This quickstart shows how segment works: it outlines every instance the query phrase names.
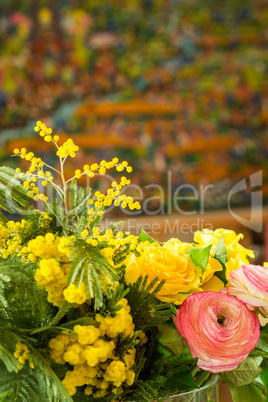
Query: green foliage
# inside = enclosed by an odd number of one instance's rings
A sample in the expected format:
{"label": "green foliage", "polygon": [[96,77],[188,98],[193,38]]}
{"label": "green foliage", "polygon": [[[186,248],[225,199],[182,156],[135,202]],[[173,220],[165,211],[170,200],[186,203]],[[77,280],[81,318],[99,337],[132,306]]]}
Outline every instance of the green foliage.
{"label": "green foliage", "polygon": [[[30,198],[27,193],[27,191],[19,181],[13,177],[17,173],[12,169],[8,167],[2,166],[0,168],[0,208],[10,213],[14,213],[14,211],[22,212],[22,208],[28,207]],[[0,221],[6,222],[6,219],[0,211]]]}
{"label": "green foliage", "polygon": [[114,265],[118,267],[117,270],[123,271],[125,267],[123,264],[129,252],[129,249],[130,245],[128,244],[124,245],[122,245],[116,249],[114,255],[113,254],[113,259]]}
{"label": "green foliage", "polygon": [[139,339],[137,339],[141,332],[142,331],[137,331],[131,336],[132,335],[122,336],[123,335],[119,336],[119,337],[116,349],[116,354],[124,363],[124,356],[125,354],[129,354],[129,350],[132,349],[140,342]]}
{"label": "green foliage", "polygon": [[220,263],[224,265],[227,261],[228,259],[228,255],[227,250],[224,244],[224,235],[222,235],[222,236],[214,251],[214,258],[216,258]]}
{"label": "green foliage", "polygon": [[224,244],[224,235],[222,235],[222,236],[214,251],[214,258],[218,260],[221,264],[223,269],[221,270],[223,271],[217,271],[215,272],[215,276],[219,278],[224,284],[225,285],[227,284],[226,273],[226,265],[225,265],[228,259],[228,255],[227,250]]}
{"label": "green foliage", "polygon": [[[264,342],[262,340],[260,336],[257,346],[250,352],[250,356],[260,356],[268,358],[268,345]],[[262,336],[262,331],[261,334]]]}
{"label": "green foliage", "polygon": [[48,359],[47,359],[36,349],[31,346],[31,358],[33,361],[35,367],[34,372],[35,370],[36,375],[44,384],[44,388],[50,402],[51,401],[59,401],[72,402],[72,399],[59,378],[56,374],[52,369]]}
{"label": "green foliage", "polygon": [[179,392],[188,391],[191,389],[197,388],[190,370],[187,366],[182,366],[177,369],[177,370],[173,372],[172,376],[171,376],[165,381],[164,385],[163,385],[165,389],[169,390],[176,389],[181,391]]}
{"label": "green foliage", "polygon": [[4,364],[0,361],[0,368],[1,372],[0,381],[0,400],[3,401],[15,402],[36,401],[49,402],[49,400],[43,391],[45,383],[42,384],[40,377],[36,376],[33,370],[28,367],[28,363],[22,370],[17,373],[11,372],[11,373],[6,370]]}
{"label": "green foliage", "polygon": [[144,230],[145,229],[141,229],[140,236],[139,234],[138,240],[139,242],[143,242],[148,241],[151,243],[158,243],[158,242],[147,234]]}
{"label": "green foliage", "polygon": [[102,286],[109,292],[109,287],[114,286],[118,278],[116,271],[107,261],[97,248],[88,244],[83,240],[76,240],[73,255],[72,265],[71,265],[68,279],[68,283],[71,284],[75,283],[78,287],[84,281],[86,291],[89,298],[94,298],[95,308],[97,310],[101,308],[103,304],[103,291]]}
{"label": "green foliage", "polygon": [[55,311],[53,307],[47,300],[47,296],[45,291],[37,286],[30,269],[29,271],[21,269],[21,260],[14,257],[10,257],[5,260],[0,260],[0,287],[1,291],[0,300],[0,325],[10,326],[20,328],[39,326],[47,325]]}
{"label": "green foliage", "polygon": [[239,387],[247,385],[251,383],[262,371],[262,370],[256,362],[254,358],[250,357],[246,357],[248,358],[235,369],[234,370],[221,373],[220,377],[222,381],[236,387]]}
{"label": "green foliage", "polygon": [[136,401],[134,400],[140,401],[149,402],[153,399],[157,399],[158,397],[157,390],[151,385],[150,384],[140,380],[135,381],[135,387],[124,394],[128,396],[128,400],[129,400]]}
{"label": "green foliage", "polygon": [[163,397],[168,395],[191,390],[191,389],[198,388],[194,378],[194,372],[196,369],[196,363],[197,359],[193,359],[190,354],[189,348],[185,348],[183,352],[178,356],[172,355],[172,354],[166,357],[156,352],[150,357],[146,356],[147,358],[146,364],[140,375],[140,379],[144,381],[145,384],[149,384],[157,393],[158,397]]}
{"label": "green foliage", "polygon": [[[63,400],[71,402],[72,400],[58,377],[52,369],[49,363],[34,346],[35,341],[33,338],[29,338],[17,331],[2,328],[0,331],[0,345],[1,351],[0,355],[1,359],[0,366],[1,373],[0,380],[0,396],[7,394],[10,401],[22,401],[29,400],[54,401]],[[33,369],[29,368],[29,363],[27,360],[20,371],[18,369],[19,363],[13,354],[17,342],[22,342],[27,345],[30,351],[30,358],[34,365]]]}
{"label": "green foliage", "polygon": [[230,390],[232,395],[233,401],[234,402],[264,402],[265,398],[263,394],[262,395],[262,391],[256,384],[252,383],[247,385],[238,387],[234,386],[230,386]]}
{"label": "green foliage", "polygon": [[37,211],[32,207],[30,207],[28,213],[27,224],[21,228],[19,233],[21,238],[21,244],[23,245],[27,244],[30,240],[35,238],[40,235],[40,236],[44,236],[48,233],[56,233],[59,231],[59,227],[55,225],[55,221],[48,219],[47,220],[41,212]]}
{"label": "green foliage", "polygon": [[16,341],[12,335],[13,333],[9,330],[5,328],[1,328],[0,331],[0,357],[1,365],[3,361],[5,368],[8,372],[13,372],[18,373],[18,362],[13,353],[14,353]]}
{"label": "green foliage", "polygon": [[178,355],[182,353],[187,344],[184,338],[180,335],[176,329],[171,326],[167,324],[163,325],[158,326],[158,334],[157,336],[160,346],[162,345],[166,348],[168,349],[176,355]]}
{"label": "green foliage", "polygon": [[260,377],[264,386],[265,392],[267,396],[268,394],[268,359],[266,358],[264,358],[261,364],[262,371],[260,375]]}
{"label": "green foliage", "polygon": [[194,264],[202,269],[202,272],[204,272],[206,268],[208,261],[208,260],[210,253],[211,245],[209,245],[209,246],[201,248],[194,248],[187,251],[187,254],[190,254],[191,259]]}
{"label": "green foliage", "polygon": [[[83,187],[78,188],[76,178],[71,181],[69,196],[69,202],[70,208],[67,214],[68,223],[68,227],[71,231],[73,230],[79,233],[89,221],[88,208],[88,201],[90,197],[91,193],[91,189],[89,188],[84,189]],[[74,226],[74,221],[77,221],[75,227]]]}
{"label": "green foliage", "polygon": [[103,316],[107,315],[108,314],[112,316],[113,318],[116,314],[116,312],[120,310],[123,306],[123,304],[120,304],[120,300],[125,297],[128,293],[130,289],[125,289],[123,284],[119,284],[107,298],[105,303],[100,312]]}
{"label": "green foliage", "polygon": [[162,287],[165,281],[159,282],[158,278],[155,278],[152,282],[148,283],[148,276],[144,277],[140,276],[137,281],[133,284],[128,285],[129,288],[129,292],[126,297],[131,307],[131,312],[135,326],[136,330],[141,330],[146,331],[148,328],[163,324],[163,322],[168,321],[173,314],[172,309],[173,304],[167,303],[162,303],[155,297]]}

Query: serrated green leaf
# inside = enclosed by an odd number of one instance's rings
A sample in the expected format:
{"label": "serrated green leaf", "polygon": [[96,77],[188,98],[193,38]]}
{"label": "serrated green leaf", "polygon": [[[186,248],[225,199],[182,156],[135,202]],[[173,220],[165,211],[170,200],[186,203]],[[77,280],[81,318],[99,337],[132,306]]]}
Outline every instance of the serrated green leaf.
{"label": "serrated green leaf", "polygon": [[263,370],[259,367],[254,358],[250,357],[246,357],[248,358],[235,369],[231,371],[225,372],[220,374],[220,377],[223,382],[227,383],[236,387],[240,387],[251,383],[262,371]]}
{"label": "serrated green leaf", "polygon": [[190,254],[191,259],[194,264],[202,269],[202,272],[204,272],[206,268],[208,261],[210,253],[210,248],[211,250],[212,245],[210,245],[203,248],[197,248],[191,249],[186,252],[186,254]]}
{"label": "serrated green leaf", "polygon": [[148,241],[151,243],[159,243],[156,240],[151,237],[150,237],[142,228],[139,236],[138,239],[139,242],[143,242]]}

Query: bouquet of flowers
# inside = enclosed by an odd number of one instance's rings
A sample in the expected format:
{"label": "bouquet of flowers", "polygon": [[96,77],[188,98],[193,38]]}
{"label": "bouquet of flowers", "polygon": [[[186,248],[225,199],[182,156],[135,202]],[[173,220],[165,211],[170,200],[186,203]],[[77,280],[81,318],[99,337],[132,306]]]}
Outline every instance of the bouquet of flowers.
{"label": "bouquet of flowers", "polygon": [[[105,227],[101,225],[105,210],[112,205],[130,209],[140,209],[140,204],[121,190],[131,182],[124,176],[112,182],[106,193],[77,186],[81,176],[103,175],[110,169],[130,173],[132,169],[126,161],[120,162],[116,157],[111,161],[103,161],[75,170],[73,177],[67,179],[64,168],[66,159],[75,157],[78,149],[71,138],[64,142],[39,120],[34,130],[46,141],[54,144],[59,161],[57,170],[24,148],[13,151],[29,165],[27,173],[0,166],[0,207],[9,213],[17,211],[28,215],[19,221],[8,220],[1,212],[0,235],[0,397],[1,401],[150,401],[199,388],[219,373],[222,380],[230,385],[234,400],[244,401],[242,395],[250,395],[250,400],[261,401],[268,382],[268,327],[260,325],[259,314],[268,315],[268,268],[249,264],[249,259],[255,255],[239,243],[244,236],[225,229],[196,231],[193,243],[186,243],[174,238],[161,244],[142,231],[138,237],[119,230],[120,223],[111,223]],[[40,210],[30,206],[32,200],[43,202]],[[40,192],[40,180],[45,191]]]}

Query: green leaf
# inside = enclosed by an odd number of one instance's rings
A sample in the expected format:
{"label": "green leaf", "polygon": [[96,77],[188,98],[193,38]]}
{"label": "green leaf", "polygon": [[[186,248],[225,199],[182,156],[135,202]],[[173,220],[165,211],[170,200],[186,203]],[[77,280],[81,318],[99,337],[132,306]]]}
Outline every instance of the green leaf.
{"label": "green leaf", "polygon": [[159,281],[157,277],[148,283],[148,276],[143,277],[141,275],[134,284],[129,284],[129,293],[125,296],[131,307],[131,312],[136,330],[141,330],[145,331],[149,328],[160,325],[169,320],[174,315],[170,303],[163,303],[156,299],[155,294],[162,288],[164,281]]}
{"label": "green leaf", "polygon": [[11,351],[4,345],[4,341],[3,337],[4,333],[2,331],[2,336],[0,348],[0,360],[5,363],[6,369],[10,372],[18,372],[17,365],[18,367],[18,362]]}
{"label": "green leaf", "polygon": [[186,252],[186,254],[190,254],[191,259],[194,264],[202,269],[202,272],[204,272],[206,268],[208,261],[210,253],[210,250],[212,246],[213,245],[209,245],[209,246],[202,248],[197,248],[191,249]]}
{"label": "green leaf", "polygon": [[196,385],[192,376],[191,372],[188,367],[181,367],[180,369],[176,370],[172,376],[168,378],[166,382],[164,384],[164,388],[172,390],[175,389],[182,391],[188,391],[196,388]]}
{"label": "green leaf", "polygon": [[3,223],[7,223],[8,221],[8,220],[2,212],[0,210],[0,221]]}
{"label": "green leaf", "polygon": [[[2,363],[0,363],[1,376],[0,377],[0,395],[1,401],[15,402],[36,401],[48,402],[48,399],[44,393],[43,393],[38,380],[35,375],[31,375],[27,366],[23,368],[23,369],[16,373],[8,373]],[[8,394],[8,398],[3,398]]]}
{"label": "green leaf", "polygon": [[71,210],[76,206],[77,196],[77,181],[78,180],[74,179],[71,181],[70,190],[70,210]]}
{"label": "green leaf", "polygon": [[259,367],[254,358],[250,357],[246,357],[248,358],[235,369],[231,371],[222,373],[220,375],[221,380],[226,383],[235,387],[240,387],[249,384],[262,372],[262,368]]}
{"label": "green leaf", "polygon": [[[0,207],[1,208],[14,214],[14,209],[20,212],[21,210],[20,206],[29,206],[29,200],[34,197],[29,197],[27,190],[23,186],[14,176],[16,174],[15,170],[5,166],[0,166],[0,196],[1,200]],[[18,193],[22,194],[26,198],[22,198]]]}
{"label": "green leaf", "polygon": [[231,385],[230,387],[231,395],[232,393],[233,402],[265,402],[265,398],[263,394],[262,396],[262,392],[254,383],[253,385],[252,383],[247,385],[238,387]]}
{"label": "green leaf", "polygon": [[224,235],[222,235],[222,236],[214,251],[214,258],[217,259],[220,263],[224,265],[227,261],[228,259],[228,255],[227,250],[224,244]]}
{"label": "green leaf", "polygon": [[252,351],[250,354],[250,355],[257,356],[261,356],[268,357],[268,347],[267,343],[266,343],[259,338],[258,344],[256,346]]}
{"label": "green leaf", "polygon": [[163,325],[161,325],[157,327],[158,331],[158,339],[159,343],[163,345],[167,348],[171,350],[175,355],[180,355],[183,351],[185,347],[187,344],[184,338],[180,335],[176,329],[167,324]]}
{"label": "green leaf", "polygon": [[261,340],[264,344],[268,345],[268,334],[267,329],[268,331],[268,325],[265,325],[267,326],[261,328],[260,332],[260,336],[259,341]]}
{"label": "green leaf", "polygon": [[263,370],[261,374],[260,375],[262,382],[264,386],[266,395],[268,395],[268,361],[267,359],[263,359],[263,361],[261,365],[261,367]]}
{"label": "green leaf", "polygon": [[85,256],[84,258],[80,256],[78,258],[73,261],[71,266],[68,278],[68,284],[70,284],[70,285],[74,283],[76,278],[81,270],[81,266],[82,267],[85,260],[86,260]]}
{"label": "green leaf", "polygon": [[142,228],[139,236],[138,239],[139,242],[143,242],[148,241],[151,243],[159,243],[156,240],[151,237],[150,237]]}

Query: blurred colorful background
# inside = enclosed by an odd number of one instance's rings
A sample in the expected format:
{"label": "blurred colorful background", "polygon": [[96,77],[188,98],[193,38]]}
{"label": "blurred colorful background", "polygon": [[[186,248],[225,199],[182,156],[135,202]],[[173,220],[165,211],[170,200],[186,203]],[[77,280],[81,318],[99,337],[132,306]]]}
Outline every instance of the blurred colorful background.
{"label": "blurred colorful background", "polygon": [[[90,163],[103,159],[110,160],[115,155],[133,165],[132,182],[142,187],[146,198],[151,197],[152,201],[147,203],[149,210],[157,212],[159,205],[157,188],[147,184],[156,183],[165,190],[165,213],[168,208],[168,185],[174,191],[184,183],[197,187],[211,185],[205,195],[205,210],[227,208],[230,189],[239,181],[261,170],[264,183],[262,189],[265,200],[268,194],[267,168],[268,162],[268,79],[268,2],[264,0],[65,0],[25,0],[21,2],[14,0],[0,0],[0,165],[7,162],[17,168],[19,161],[8,157],[15,147],[25,146],[47,155],[49,144],[42,143],[33,130],[36,120],[42,120],[65,137],[73,134],[75,141],[81,148],[79,164]],[[190,187],[185,186],[183,194],[186,198],[181,203],[181,209],[187,211],[200,208],[200,199],[195,198]],[[251,201],[251,189],[245,189],[234,194],[229,200],[234,207],[249,206]]]}

